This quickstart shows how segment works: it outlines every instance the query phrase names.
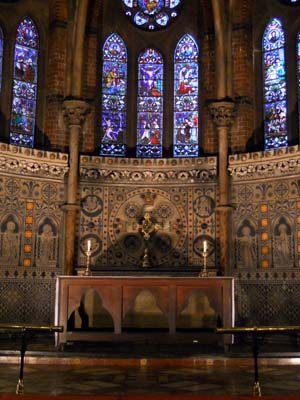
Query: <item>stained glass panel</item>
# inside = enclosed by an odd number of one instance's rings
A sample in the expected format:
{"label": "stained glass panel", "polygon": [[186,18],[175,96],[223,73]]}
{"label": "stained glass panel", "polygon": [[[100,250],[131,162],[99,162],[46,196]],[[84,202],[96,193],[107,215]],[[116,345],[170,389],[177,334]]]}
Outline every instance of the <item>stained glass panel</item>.
{"label": "stained glass panel", "polygon": [[125,156],[126,148],[125,140],[126,120],[127,62],[127,53],[125,45],[119,35],[113,33],[106,40],[103,47],[102,87],[102,127],[103,135],[101,145],[101,155],[120,156]]}
{"label": "stained glass panel", "polygon": [[13,94],[10,133],[10,143],[21,146],[30,147],[34,147],[34,136],[36,112],[37,83],[38,61],[38,50],[39,44],[38,33],[34,23],[29,17],[25,17],[21,22],[17,28],[16,38],[14,52]]}
{"label": "stained glass panel", "polygon": [[3,32],[0,26],[0,92],[1,94],[2,78],[2,73],[3,57],[3,45],[4,43]]}
{"label": "stained glass panel", "polygon": [[298,90],[298,112],[299,130],[299,134],[300,132],[300,32],[298,33],[297,42],[297,72]]}
{"label": "stained glass panel", "polygon": [[138,92],[137,111],[137,157],[162,157],[162,139],[163,117],[163,62],[162,57],[157,51],[152,48],[148,48],[144,52],[140,54],[138,61]]}
{"label": "stained glass panel", "polygon": [[280,2],[285,4],[293,6],[300,5],[300,0],[280,0]]}
{"label": "stained glass panel", "polygon": [[178,13],[177,9],[181,4],[184,0],[122,0],[126,15],[131,18],[135,25],[141,28],[149,30],[153,30],[160,29],[168,25],[173,19],[177,17]]}
{"label": "stained glass panel", "polygon": [[268,25],[264,33],[263,40],[264,96],[264,119],[265,149],[275,148],[288,146],[287,125],[287,112],[286,89],[285,51],[285,36],[280,19],[273,18]]}
{"label": "stained glass panel", "polygon": [[196,43],[192,36],[188,34],[180,39],[175,50],[174,63],[174,137],[173,141],[174,145],[174,157],[189,157],[198,156],[198,93],[199,89],[198,84],[199,79],[198,72],[198,48]]}

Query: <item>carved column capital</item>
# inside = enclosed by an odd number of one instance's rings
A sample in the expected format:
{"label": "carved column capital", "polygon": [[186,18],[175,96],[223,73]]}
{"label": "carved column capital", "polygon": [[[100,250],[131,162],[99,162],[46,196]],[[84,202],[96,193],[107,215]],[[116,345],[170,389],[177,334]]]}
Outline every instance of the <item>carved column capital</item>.
{"label": "carved column capital", "polygon": [[236,117],[236,106],[234,102],[226,100],[221,100],[223,101],[216,101],[210,104],[209,107],[210,113],[214,123],[217,127],[228,128],[233,124]]}
{"label": "carved column capital", "polygon": [[64,122],[67,128],[69,129],[74,126],[81,127],[82,127],[85,121],[87,116],[90,112],[90,108],[89,104],[81,100],[77,100],[71,99],[73,100],[65,100],[63,103],[62,107],[62,111]]}

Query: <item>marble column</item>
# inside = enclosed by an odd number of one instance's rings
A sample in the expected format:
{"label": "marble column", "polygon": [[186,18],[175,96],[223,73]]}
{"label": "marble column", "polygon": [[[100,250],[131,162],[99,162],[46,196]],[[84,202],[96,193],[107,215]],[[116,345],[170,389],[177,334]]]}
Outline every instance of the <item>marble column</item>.
{"label": "marble column", "polygon": [[222,275],[228,275],[231,273],[230,262],[230,237],[231,215],[232,207],[230,203],[230,178],[228,172],[228,138],[230,129],[236,117],[236,107],[234,102],[229,99],[212,102],[210,106],[210,112],[218,134],[218,153],[219,199],[218,206],[215,208],[219,215],[220,233],[219,232],[220,248],[220,266]]}
{"label": "marble column", "polygon": [[82,130],[87,115],[90,111],[90,107],[86,102],[79,100],[64,100],[62,111],[65,124],[69,134],[69,171],[67,183],[67,201],[63,208],[65,212],[65,233],[64,274],[69,275],[73,274],[74,260],[76,219],[77,213],[80,208],[77,197],[78,183],[79,147],[79,143]]}

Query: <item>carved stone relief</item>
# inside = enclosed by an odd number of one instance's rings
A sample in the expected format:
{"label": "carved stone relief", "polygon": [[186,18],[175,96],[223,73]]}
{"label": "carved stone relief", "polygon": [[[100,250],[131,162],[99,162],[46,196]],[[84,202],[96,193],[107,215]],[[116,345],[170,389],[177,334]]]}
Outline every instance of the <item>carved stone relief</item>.
{"label": "carved stone relief", "polygon": [[273,252],[273,263],[274,267],[281,267],[286,268],[294,266],[294,240],[292,232],[291,226],[283,216],[275,222],[273,234],[273,244],[272,248]]}
{"label": "carved stone relief", "polygon": [[1,226],[0,252],[1,256],[2,263],[9,265],[20,265],[21,236],[20,224],[17,220],[16,216],[11,214],[7,214],[3,219]]}
{"label": "carved stone relief", "polygon": [[257,267],[257,238],[256,233],[257,231],[256,226],[246,219],[240,225],[237,229],[236,246],[236,266],[241,268],[250,269]]}

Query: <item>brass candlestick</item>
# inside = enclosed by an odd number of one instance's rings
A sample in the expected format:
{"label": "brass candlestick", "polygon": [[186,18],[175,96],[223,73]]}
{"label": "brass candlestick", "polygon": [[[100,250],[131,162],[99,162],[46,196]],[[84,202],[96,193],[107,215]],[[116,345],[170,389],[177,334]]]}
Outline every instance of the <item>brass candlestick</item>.
{"label": "brass candlestick", "polygon": [[88,276],[91,275],[90,264],[92,250],[91,252],[91,242],[89,239],[87,243],[86,260],[86,268],[84,274],[84,276]]}
{"label": "brass candlestick", "polygon": [[202,252],[203,260],[203,270],[199,273],[199,277],[208,277],[207,266],[207,259],[208,253],[207,242],[206,239],[203,243],[203,248]]}

